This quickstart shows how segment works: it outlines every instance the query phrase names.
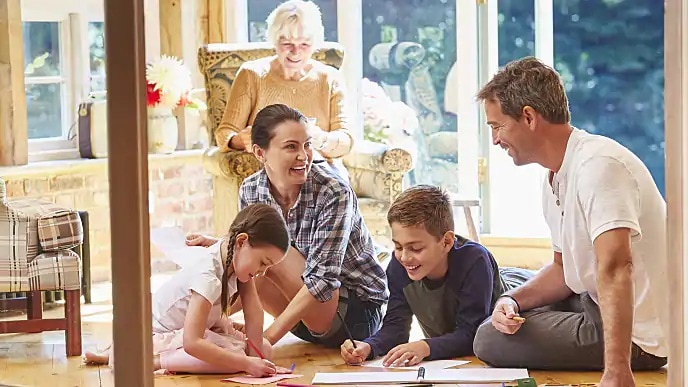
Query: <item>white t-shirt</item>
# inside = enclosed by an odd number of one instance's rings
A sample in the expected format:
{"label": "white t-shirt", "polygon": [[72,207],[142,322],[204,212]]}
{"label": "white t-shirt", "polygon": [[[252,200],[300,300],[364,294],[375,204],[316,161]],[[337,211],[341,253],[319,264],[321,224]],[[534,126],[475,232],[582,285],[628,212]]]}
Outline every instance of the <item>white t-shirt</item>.
{"label": "white t-shirt", "polygon": [[[153,332],[158,333],[171,332],[183,328],[185,318],[191,296],[192,289],[213,304],[208,319],[206,328],[210,329],[220,321],[222,315],[221,304],[221,283],[223,268],[220,251],[220,241],[207,249],[209,253],[198,258],[195,264],[183,268],[157,290],[152,297],[152,310]],[[228,298],[237,292],[237,278],[233,274],[229,279]]]}
{"label": "white t-shirt", "polygon": [[562,253],[565,282],[572,291],[579,294],[587,291],[594,301],[598,302],[596,280],[596,260],[593,242],[599,235],[609,230],[622,227],[631,229],[634,293],[634,319],[632,331],[632,341],[647,352],[662,357],[668,356],[668,304],[666,230],[666,205],[650,173],[641,160],[627,149],[611,139],[574,129],[568,142],[561,170],[555,174],[551,185],[546,177],[543,193],[543,205],[545,217],[551,231],[554,250]]}

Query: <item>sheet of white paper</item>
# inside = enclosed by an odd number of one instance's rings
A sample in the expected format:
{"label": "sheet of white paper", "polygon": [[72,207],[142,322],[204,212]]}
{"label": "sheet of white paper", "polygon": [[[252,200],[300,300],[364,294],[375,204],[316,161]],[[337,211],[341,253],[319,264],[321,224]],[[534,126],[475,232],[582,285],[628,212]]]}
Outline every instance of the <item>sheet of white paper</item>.
{"label": "sheet of white paper", "polygon": [[444,369],[466,364],[470,361],[460,360],[443,360],[427,361],[423,361],[413,366],[385,367],[383,365],[383,358],[379,358],[379,359],[368,361],[361,364],[362,367],[384,368],[406,370],[417,370],[421,367],[428,369]]}
{"label": "sheet of white paper", "polygon": [[[463,368],[459,369],[428,369],[425,373],[425,377],[423,382],[432,383],[467,383],[478,382],[482,383],[497,382],[507,382],[529,377],[527,369],[487,368]],[[417,381],[417,372],[411,371],[405,371],[401,372],[360,372],[338,373],[316,373],[311,384],[368,384],[391,383],[412,383]]]}
{"label": "sheet of white paper", "polygon": [[200,255],[207,254],[207,248],[200,246],[186,246],[186,236],[182,229],[178,227],[163,227],[151,230],[150,239],[151,243],[169,259],[182,268],[189,264],[193,264],[194,258],[198,258]]}
{"label": "sheet of white paper", "polygon": [[358,372],[336,373],[316,373],[312,381],[312,384],[349,384],[382,383],[401,383],[414,381],[417,375],[417,372],[411,371],[405,371],[403,372]]}

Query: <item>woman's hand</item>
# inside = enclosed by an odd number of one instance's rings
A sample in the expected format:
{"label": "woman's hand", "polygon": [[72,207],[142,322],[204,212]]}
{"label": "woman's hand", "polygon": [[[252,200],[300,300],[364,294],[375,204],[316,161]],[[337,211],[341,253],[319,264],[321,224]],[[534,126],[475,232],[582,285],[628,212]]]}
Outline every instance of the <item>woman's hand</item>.
{"label": "woman's hand", "polygon": [[308,126],[308,134],[311,138],[311,144],[314,149],[319,150],[323,148],[328,137],[328,132],[326,132],[319,127],[312,124]]}
{"label": "woman's hand", "polygon": [[251,135],[251,126],[247,126],[247,127],[239,132],[231,138],[229,144],[228,144],[230,148],[238,150],[244,150],[248,152],[252,152]]}
{"label": "woman's hand", "polygon": [[186,235],[186,246],[198,246],[209,247],[213,245],[219,241],[219,239],[210,236],[194,233],[190,233]]}
{"label": "woman's hand", "polygon": [[415,342],[399,345],[390,350],[383,360],[383,366],[388,367],[411,366],[419,363],[426,357],[430,355],[430,349],[428,344],[425,341],[421,340]]}
{"label": "woman's hand", "polygon": [[261,359],[257,357],[248,357],[247,364],[244,371],[248,374],[252,376],[259,377],[272,376],[276,374],[277,372],[275,364],[267,360]]}

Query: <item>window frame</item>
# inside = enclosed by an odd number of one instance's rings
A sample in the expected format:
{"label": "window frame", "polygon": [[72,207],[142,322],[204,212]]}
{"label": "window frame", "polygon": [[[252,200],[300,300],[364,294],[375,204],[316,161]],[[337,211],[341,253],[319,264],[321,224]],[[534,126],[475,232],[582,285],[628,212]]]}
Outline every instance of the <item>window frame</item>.
{"label": "window frame", "polygon": [[88,38],[88,22],[104,22],[104,12],[102,0],[61,0],[57,3],[53,0],[22,0],[22,22],[59,22],[61,77],[43,77],[36,82],[27,82],[25,77],[26,84],[44,83],[51,78],[62,78],[62,93],[61,100],[62,124],[63,128],[61,137],[34,139],[28,139],[29,162],[71,159],[78,159],[79,155],[76,141],[68,139],[78,131],[78,104],[86,98],[90,89],[89,43]]}
{"label": "window frame", "polygon": [[[486,179],[480,188],[482,200],[481,204],[483,215],[483,230],[485,234],[503,237],[528,238],[550,238],[550,231],[542,215],[542,185],[547,172],[540,165],[515,166],[510,158],[498,147],[492,145],[490,128],[486,123],[484,112],[480,106],[480,126],[481,157],[485,159],[487,164]],[[488,82],[499,67],[498,54],[498,21],[499,13],[497,0],[480,3],[478,28],[480,37],[480,86]],[[534,3],[535,21],[535,56],[549,64],[553,63],[553,37],[552,33],[553,15],[551,0],[530,0]],[[528,223],[525,228],[521,218],[522,214],[527,214]],[[517,207],[513,206],[514,202],[518,203]]]}

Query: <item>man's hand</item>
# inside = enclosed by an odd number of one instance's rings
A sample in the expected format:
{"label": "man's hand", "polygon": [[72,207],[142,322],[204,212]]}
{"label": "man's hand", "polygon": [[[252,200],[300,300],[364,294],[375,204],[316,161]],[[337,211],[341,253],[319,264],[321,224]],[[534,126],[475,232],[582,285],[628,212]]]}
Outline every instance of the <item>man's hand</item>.
{"label": "man's hand", "polygon": [[635,383],[632,371],[630,365],[619,368],[607,368],[604,372],[602,378],[600,382],[599,387],[635,387]]}
{"label": "man's hand", "polygon": [[356,348],[353,347],[351,340],[346,339],[340,347],[341,355],[347,364],[356,365],[360,364],[365,361],[369,355],[371,351],[371,346],[367,343],[359,341],[355,341]]}
{"label": "man's hand", "polygon": [[517,305],[515,301],[508,297],[500,297],[496,303],[492,315],[492,324],[497,330],[505,334],[514,334],[519,330],[523,321],[515,320],[514,317],[519,317],[517,309]]}
{"label": "man's hand", "polygon": [[232,137],[229,143],[229,147],[233,149],[240,150],[244,150],[248,152],[252,152],[251,135],[251,125],[242,130]]}
{"label": "man's hand", "polygon": [[396,346],[390,350],[383,360],[383,365],[386,367],[411,366],[420,363],[425,358],[430,355],[430,347],[425,341],[421,340],[419,341],[413,342]]}
{"label": "man's hand", "polygon": [[209,247],[213,245],[219,241],[219,239],[210,236],[194,233],[190,233],[186,235],[186,246],[198,246]]}

